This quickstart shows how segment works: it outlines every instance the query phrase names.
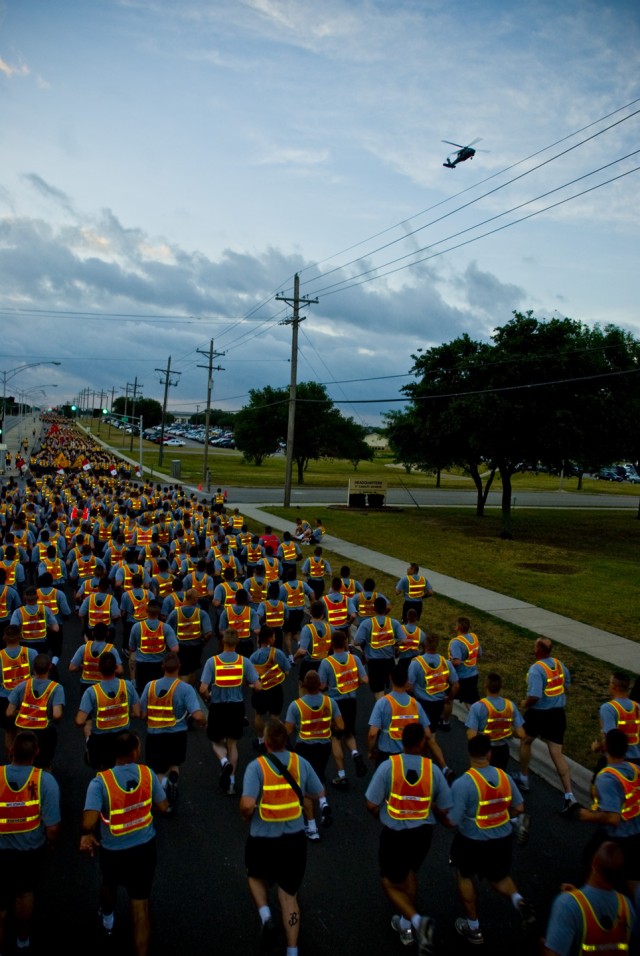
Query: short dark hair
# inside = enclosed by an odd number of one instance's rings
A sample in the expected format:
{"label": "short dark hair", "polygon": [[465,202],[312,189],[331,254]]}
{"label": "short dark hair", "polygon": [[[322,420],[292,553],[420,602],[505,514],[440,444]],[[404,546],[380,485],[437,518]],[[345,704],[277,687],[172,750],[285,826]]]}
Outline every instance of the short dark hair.
{"label": "short dark hair", "polygon": [[468,741],[468,752],[471,757],[476,758],[484,758],[489,756],[491,749],[491,738],[486,734],[479,734]]}
{"label": "short dark hair", "polygon": [[403,729],[402,734],[402,742],[404,750],[413,749],[419,745],[424,739],[425,735],[425,731],[421,724],[417,722],[408,723]]}
{"label": "short dark hair", "polygon": [[614,758],[621,759],[625,757],[629,745],[627,736],[624,732],[618,729],[611,729],[605,736],[605,750],[608,755]]}

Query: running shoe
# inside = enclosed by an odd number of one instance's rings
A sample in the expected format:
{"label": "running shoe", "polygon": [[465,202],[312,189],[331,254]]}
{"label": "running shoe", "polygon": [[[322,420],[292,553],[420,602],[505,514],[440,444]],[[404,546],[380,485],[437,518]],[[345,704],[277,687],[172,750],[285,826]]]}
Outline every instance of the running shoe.
{"label": "running shoe", "polygon": [[397,914],[391,918],[391,926],[399,935],[400,940],[403,945],[406,946],[412,945],[415,941],[415,935],[412,925],[405,929],[402,928],[401,923],[401,916]]}
{"label": "running shoe", "polygon": [[484,940],[481,929],[471,929],[466,918],[457,918],[454,925],[457,932],[461,936],[471,945],[484,945]]}

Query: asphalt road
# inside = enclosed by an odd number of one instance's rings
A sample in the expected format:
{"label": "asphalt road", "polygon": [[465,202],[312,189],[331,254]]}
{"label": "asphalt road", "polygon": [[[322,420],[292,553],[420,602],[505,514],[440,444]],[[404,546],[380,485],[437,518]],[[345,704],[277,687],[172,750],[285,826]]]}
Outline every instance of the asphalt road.
{"label": "asphalt road", "polygon": [[[189,755],[181,779],[179,806],[174,816],[158,820],[159,864],[153,893],[154,955],[173,956],[177,953],[251,954],[259,952],[259,922],[246,885],[243,856],[247,828],[240,817],[237,798],[225,796],[218,788],[218,766],[203,730],[189,731]],[[313,956],[348,953],[352,956],[386,956],[403,951],[389,924],[391,911],[378,885],[377,862],[378,825],[365,811],[363,797],[368,778],[357,781],[349,765],[352,786],[348,792],[329,791],[336,821],[318,844],[308,844],[308,868],[301,895],[302,916],[301,953]],[[61,679],[67,694],[67,709],[59,730],[59,743],[54,769],[62,790],[63,828],[60,845],[51,855],[44,891],[40,896],[36,937],[50,953],[129,952],[129,917],[124,895],[119,902],[114,936],[105,942],[97,925],[98,863],[78,854],[79,823],[90,772],[83,762],[83,738],[72,722],[80,697],[77,675],[69,675],[65,666],[81,638],[78,623],[74,619],[66,624]],[[513,874],[522,892],[533,901],[545,925],[547,910],[561,880],[578,880],[579,855],[590,834],[586,826],[558,816],[561,795],[536,778],[526,803],[534,821],[529,846],[515,850]],[[451,834],[438,826],[431,852],[420,875],[420,909],[436,917],[444,938],[443,954],[465,954],[468,945],[456,936],[452,920],[461,913],[455,898],[454,872],[447,863]],[[511,904],[484,887],[481,891],[481,916],[488,954],[535,953],[535,945],[524,942]],[[463,728],[454,721],[453,732],[439,738],[450,764],[458,773],[467,769]],[[363,742],[373,697],[365,687],[360,691],[358,733]],[[252,757],[250,730],[240,745],[240,776]],[[286,687],[291,700],[298,683],[291,679]]]}

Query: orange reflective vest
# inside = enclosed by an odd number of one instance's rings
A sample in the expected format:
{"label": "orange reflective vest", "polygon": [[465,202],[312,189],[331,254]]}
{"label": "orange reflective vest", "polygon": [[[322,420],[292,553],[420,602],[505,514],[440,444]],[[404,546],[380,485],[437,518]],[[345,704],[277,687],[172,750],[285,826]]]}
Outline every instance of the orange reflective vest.
{"label": "orange reflective vest", "polygon": [[319,707],[315,708],[306,703],[301,697],[295,701],[300,717],[300,723],[297,736],[303,741],[313,739],[330,740],[331,734],[332,710],[331,701],[328,696],[322,694],[322,701]]}
{"label": "orange reflective vest", "polygon": [[23,729],[38,730],[46,728],[50,722],[48,714],[48,704],[57,683],[50,681],[40,696],[35,695],[33,684],[33,679],[29,678],[26,682],[23,699],[15,719],[15,725]]}
{"label": "orange reflective vest", "polygon": [[341,584],[341,592],[345,594],[349,598],[353,598],[356,593],[356,583],[355,579],[342,579]]}
{"label": "orange reflective vest", "polygon": [[94,578],[97,565],[96,558],[92,555],[89,559],[79,558],[77,562],[78,572],[78,580],[81,582],[89,578]]}
{"label": "orange reflective vest", "polygon": [[199,607],[193,607],[193,612],[189,617],[185,612],[185,608],[179,605],[176,609],[176,634],[179,642],[187,642],[199,640],[201,636],[201,616]]}
{"label": "orange reflective vest", "polygon": [[536,662],[543,669],[546,679],[544,691],[545,696],[550,697],[555,697],[564,694],[565,690],[565,685],[564,670],[561,663],[557,659],[549,658],[548,660],[554,665],[552,666],[542,659]]}
{"label": "orange reflective vest", "polygon": [[31,673],[31,669],[28,648],[20,645],[18,654],[15,658],[10,656],[7,649],[0,649],[0,660],[2,671],[2,683],[6,690],[10,690],[29,678]]}
{"label": "orange reflective vest", "polygon": [[276,661],[276,648],[271,646],[268,657],[264,663],[260,664],[254,664],[256,670],[258,674],[263,688],[267,690],[280,684],[285,680],[285,674]]}
{"label": "orange reflective vest", "polygon": [[7,618],[9,616],[8,603],[8,585],[0,587],[0,620]]}
{"label": "orange reflective vest", "polygon": [[101,651],[97,654],[93,654],[93,642],[89,641],[84,645],[81,677],[81,681],[89,683],[98,683],[103,679],[99,669],[99,660],[102,654],[109,652],[113,653],[114,649],[114,645],[110,643],[105,643]]}
{"label": "orange reflective vest", "polygon": [[356,691],[360,683],[357,663],[355,657],[349,653],[345,662],[341,664],[334,655],[327,656],[327,661],[331,667],[334,673],[338,692],[342,695],[348,694]]}
{"label": "orange reflective vest", "polygon": [[426,580],[424,576],[413,576],[409,575],[407,579],[408,583],[408,598],[411,600],[417,600],[423,598],[426,585]]}
{"label": "orange reflective vest", "polygon": [[478,794],[478,803],[476,811],[475,822],[479,829],[484,830],[499,827],[509,822],[510,818],[509,808],[512,801],[510,785],[506,774],[502,770],[494,768],[498,776],[498,780],[495,786],[491,785],[479,771],[471,767],[467,772],[475,784]]}
{"label": "orange reflective vest", "polygon": [[393,754],[389,757],[391,764],[391,774],[390,791],[387,800],[387,811],[392,820],[426,820],[430,811],[432,799],[432,782],[433,774],[432,761],[421,757],[421,770],[418,779],[415,783],[409,783],[404,774],[404,754]]}
{"label": "orange reflective vest", "polygon": [[208,577],[206,572],[202,572],[200,577],[198,577],[199,572],[193,571],[191,575],[191,588],[196,591],[200,598],[205,597],[208,593]]}
{"label": "orange reflective vest", "polygon": [[265,571],[265,578],[268,583],[278,580],[280,573],[277,558],[264,556],[262,560]]}
{"label": "orange reflective vest", "polygon": [[157,574],[153,579],[156,585],[158,597],[163,599],[172,592],[173,584],[173,579],[172,575],[167,573],[168,574]]}
{"label": "orange reflective vest", "polygon": [[325,576],[325,562],[323,558],[309,557],[309,565],[308,578],[321,579]]}
{"label": "orange reflective vest", "polygon": [[37,829],[41,821],[41,770],[33,767],[21,789],[15,789],[8,783],[5,765],[0,767],[0,835],[8,835],[28,832]]}
{"label": "orange reflective vest", "polygon": [[304,607],[305,597],[304,587],[301,581],[296,581],[294,585],[287,582],[283,585],[287,593],[286,601],[288,608],[293,609]]}
{"label": "orange reflective vest", "polygon": [[418,651],[420,647],[421,634],[423,633],[418,625],[410,625],[414,629],[409,631],[409,625],[401,624],[401,629],[404,635],[397,647],[398,652],[405,652]]}
{"label": "orange reflective vest", "polygon": [[138,766],[139,778],[138,784],[133,790],[123,790],[118,783],[113,770],[108,770],[100,772],[96,775],[101,778],[107,792],[108,806],[108,818],[101,814],[102,821],[109,829],[112,836],[117,837],[126,835],[150,826],[152,822],[152,781],[151,770],[142,764]]}
{"label": "orange reflective vest", "polygon": [[286,563],[295,563],[297,559],[297,549],[294,543],[290,541],[289,542],[283,541],[281,546],[283,561]]}
{"label": "orange reflective vest", "polygon": [[139,526],[136,531],[136,546],[141,547],[146,546],[151,543],[153,534],[153,528]]}
{"label": "orange reflective vest", "polygon": [[[632,764],[627,765],[632,771],[632,775],[629,779],[619,768],[612,766],[608,766],[602,769],[598,775],[607,774],[614,776],[618,780],[623,791],[623,803],[620,811],[623,821],[633,820],[640,815],[640,768]],[[598,809],[597,799],[593,806],[594,811]]]}
{"label": "orange reflective vest", "polygon": [[125,680],[119,679],[118,688],[114,697],[109,697],[102,687],[100,682],[93,687],[96,698],[96,729],[107,731],[116,730],[128,726],[129,722],[129,699]]}
{"label": "orange reflective vest", "polygon": [[133,574],[143,574],[143,568],[139,565],[135,565],[133,569],[132,566],[125,562],[122,566],[123,576],[122,588],[126,591],[131,590]]}
{"label": "orange reflective vest", "polygon": [[138,652],[144,656],[147,655],[151,656],[156,655],[163,654],[166,648],[166,642],[162,622],[158,621],[152,625],[149,621],[145,620],[140,622],[140,634],[138,648]]}
{"label": "orange reflective vest", "polygon": [[[273,766],[265,756],[258,757],[263,776],[262,793],[259,806],[259,813],[262,820],[280,823],[299,819],[302,813],[302,807],[298,798],[291,786],[283,776],[275,770]],[[288,771],[299,787],[301,782],[299,756],[293,752],[289,754]]]}
{"label": "orange reflective vest", "polygon": [[322,625],[323,629],[322,634],[314,623],[309,622],[307,626],[311,634],[311,643],[308,652],[310,657],[315,660],[320,660],[326,658],[329,653],[331,646],[331,635],[330,630],[326,625]]}
{"label": "orange reflective vest", "polygon": [[62,563],[60,558],[51,559],[45,556],[42,559],[42,563],[44,563],[47,573],[51,574],[53,581],[58,581],[64,578],[62,567]]}
{"label": "orange reflective vest", "polygon": [[419,714],[417,701],[413,698],[409,697],[409,702],[405,705],[400,704],[392,694],[384,695],[391,709],[391,718],[388,730],[390,739],[398,741],[402,739],[402,733],[405,726],[410,723],[415,723],[419,722]]}
{"label": "orange reflective vest", "polygon": [[628,953],[631,935],[632,919],[630,907],[628,899],[620,893],[616,892],[617,902],[617,914],[613,926],[603,927],[599,921],[587,896],[581,890],[575,889],[570,891],[570,895],[574,898],[580,909],[583,923],[580,956],[585,956],[592,953]]}
{"label": "orange reflective vest", "polygon": [[87,619],[89,628],[93,628],[99,623],[110,624],[112,619],[111,613],[113,598],[112,594],[102,594],[101,592],[100,596],[103,600],[99,602],[98,598],[98,594],[90,594],[89,599],[87,615]]}
{"label": "orange reflective vest", "polygon": [[51,587],[46,595],[43,589],[39,588],[37,590],[38,604],[41,604],[49,608],[54,615],[59,614],[58,593],[57,589]]}
{"label": "orange reflective vest", "polygon": [[132,589],[127,591],[133,607],[133,617],[136,622],[144,620],[146,616],[148,604],[150,599],[149,595],[145,589],[142,589],[142,597],[137,597]]}
{"label": "orange reflective vest", "polygon": [[157,680],[152,681],[149,686],[147,704],[147,726],[152,729],[162,729],[175,726],[177,721],[173,705],[173,700],[176,689],[181,682],[177,677],[171,685],[163,694],[159,695],[156,690]]}
{"label": "orange reflective vest", "polygon": [[425,676],[426,693],[431,696],[446,692],[450,683],[450,677],[449,666],[445,658],[439,655],[437,664],[434,668],[425,660],[424,656],[419,656],[417,659],[424,672]]}
{"label": "orange reflective vest", "polygon": [[266,581],[259,582],[255,577],[249,578],[249,586],[244,588],[249,593],[250,602],[254,604],[259,604],[267,600],[267,586]]}
{"label": "orange reflective vest", "polygon": [[285,615],[285,607],[284,602],[278,601],[275,605],[269,600],[267,600],[264,605],[265,609],[265,621],[267,626],[273,628],[280,628],[283,626]]}
{"label": "orange reflective vest", "polygon": [[229,628],[234,628],[237,632],[239,639],[246,639],[250,637],[251,631],[251,610],[248,606],[243,607],[239,615],[234,610],[234,606],[227,608],[227,619]]}
{"label": "orange reflective vest", "polygon": [[12,562],[8,561],[4,561],[0,562],[0,566],[5,570],[5,584],[12,587],[16,584],[17,570],[19,563],[18,558]]}
{"label": "orange reflective vest", "polygon": [[330,627],[335,628],[343,627],[347,623],[349,616],[348,603],[348,599],[346,595],[342,595],[340,599],[336,601],[330,599],[328,595],[324,595],[322,599],[327,611],[327,616]]}
{"label": "orange reflective vest", "polygon": [[30,612],[26,606],[20,608],[22,636],[23,641],[28,642],[45,641],[47,634],[46,609],[44,606],[39,604],[34,612]]}
{"label": "orange reflective vest", "polygon": [[258,545],[251,545],[246,546],[247,555],[246,558],[247,564],[254,565],[262,560],[263,552],[262,546]]}
{"label": "orange reflective vest", "polygon": [[[465,635],[458,634],[454,640],[458,640],[466,647],[468,654],[467,658],[462,662],[464,667],[471,668],[476,667],[480,648],[479,641],[475,633],[470,632],[469,634]],[[449,656],[451,660],[451,644],[454,642],[450,642],[449,649]]]}
{"label": "orange reflective vest", "polygon": [[504,710],[498,710],[489,698],[484,698],[479,702],[484,705],[488,713],[486,730],[485,731],[493,742],[507,739],[512,735],[514,719],[514,707],[510,700],[504,699]]}
{"label": "orange reflective vest", "polygon": [[371,623],[370,646],[374,649],[381,649],[387,647],[393,646],[395,642],[395,636],[391,618],[386,616],[382,624],[378,621],[377,616],[373,616]]}
{"label": "orange reflective vest", "polygon": [[217,687],[223,688],[238,687],[242,685],[244,678],[244,662],[245,658],[237,654],[235,661],[223,661],[220,656],[214,656],[215,670],[215,678],[214,682]]}
{"label": "orange reflective vest", "polygon": [[610,706],[616,711],[617,729],[621,730],[627,737],[629,746],[640,744],[640,704],[634,701],[630,701],[632,708],[628,711],[616,699],[609,701]]}

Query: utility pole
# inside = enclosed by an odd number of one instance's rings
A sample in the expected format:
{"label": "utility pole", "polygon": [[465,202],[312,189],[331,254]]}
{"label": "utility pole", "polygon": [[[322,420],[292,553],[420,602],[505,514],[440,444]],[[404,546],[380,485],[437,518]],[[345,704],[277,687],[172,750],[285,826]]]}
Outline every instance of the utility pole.
{"label": "utility pole", "polygon": [[285,302],[293,306],[293,317],[283,320],[280,324],[292,326],[291,378],[290,383],[286,453],[286,463],[284,496],[283,507],[290,507],[291,495],[293,452],[295,432],[295,425],[297,381],[298,330],[300,321],[305,319],[299,315],[300,304],[305,305],[318,303],[319,299],[300,298],[299,291],[300,285],[298,272],[294,278],[294,295],[292,299],[284,296],[276,296],[276,300]]}
{"label": "utility pole", "polygon": [[[164,386],[164,394],[160,438],[158,464],[162,466],[163,460],[165,421],[169,386],[176,386],[178,381],[171,381],[171,356],[169,356],[166,369],[154,369],[166,377],[161,382]],[[174,372],[178,376],[182,373]]]}
{"label": "utility pole", "polygon": [[[210,341],[210,348],[208,352],[198,349],[196,351],[201,354],[208,356],[208,366],[200,365],[197,367],[208,368],[207,400],[205,418],[205,438],[203,468],[203,481],[207,486],[207,490],[209,490],[209,472],[208,463],[209,441],[210,415],[211,395],[213,384],[213,373],[214,369],[213,362],[214,357],[222,356],[227,353],[221,352],[214,352],[214,341],[212,337]],[[216,366],[215,370],[221,371],[225,370],[220,366]]]}
{"label": "utility pole", "polygon": [[[135,418],[135,406],[138,389],[142,389],[144,386],[138,384],[136,375],[133,385],[128,384],[127,387],[133,389],[132,398],[132,410],[131,415],[132,419]],[[132,453],[133,445],[133,431],[134,425],[132,420],[131,426],[132,430],[130,436],[130,453]]]}
{"label": "utility pole", "polygon": [[128,409],[129,384],[127,383],[125,387],[125,399],[124,412],[123,416],[125,420],[127,419]]}

